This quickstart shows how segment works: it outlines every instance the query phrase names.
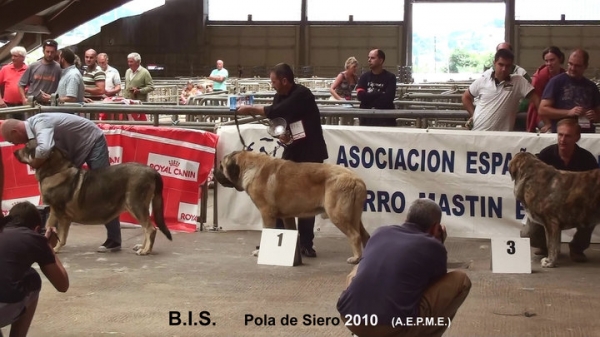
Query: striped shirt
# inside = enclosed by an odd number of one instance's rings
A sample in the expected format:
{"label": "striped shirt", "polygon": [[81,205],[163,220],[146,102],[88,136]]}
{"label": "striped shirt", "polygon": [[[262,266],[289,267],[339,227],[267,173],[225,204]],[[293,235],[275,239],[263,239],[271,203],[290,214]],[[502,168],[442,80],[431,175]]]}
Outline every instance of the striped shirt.
{"label": "striped shirt", "polygon": [[[86,89],[92,89],[96,87],[96,82],[101,81],[106,81],[106,76],[104,72],[99,66],[95,65],[93,69],[86,69],[83,75],[83,79],[84,85]],[[85,92],[85,97],[94,100],[100,100],[103,98],[102,95],[93,95],[88,92]]]}

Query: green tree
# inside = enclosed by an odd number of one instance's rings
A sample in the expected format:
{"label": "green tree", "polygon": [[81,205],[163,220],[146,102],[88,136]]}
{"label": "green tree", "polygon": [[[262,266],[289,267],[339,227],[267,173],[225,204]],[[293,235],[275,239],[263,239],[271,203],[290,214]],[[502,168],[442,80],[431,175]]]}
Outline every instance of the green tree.
{"label": "green tree", "polygon": [[458,48],[453,50],[450,56],[448,68],[450,73],[460,73],[458,71],[472,68],[477,67],[478,61],[476,57],[471,53],[461,48]]}

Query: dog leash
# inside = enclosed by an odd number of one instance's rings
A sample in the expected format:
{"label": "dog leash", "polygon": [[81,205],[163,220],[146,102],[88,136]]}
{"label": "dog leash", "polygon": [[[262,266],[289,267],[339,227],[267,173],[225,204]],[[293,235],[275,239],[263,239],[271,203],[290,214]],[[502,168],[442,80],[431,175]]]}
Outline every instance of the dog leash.
{"label": "dog leash", "polygon": [[[248,148],[242,135],[240,129],[238,119],[237,109],[235,109],[234,112],[234,119],[237,131],[240,141],[242,144],[243,148],[242,150],[246,151]],[[264,125],[270,125],[267,123],[263,122],[263,118],[257,118],[256,116],[252,115],[251,116],[252,118],[260,123]],[[271,156],[276,152],[279,147],[278,145],[269,155],[271,155]]]}
{"label": "dog leash", "polygon": [[234,111],[234,119],[235,123],[239,138],[242,144],[243,148],[242,150],[245,151],[247,150],[247,146],[244,140],[240,130],[239,126],[237,110],[236,108]]}

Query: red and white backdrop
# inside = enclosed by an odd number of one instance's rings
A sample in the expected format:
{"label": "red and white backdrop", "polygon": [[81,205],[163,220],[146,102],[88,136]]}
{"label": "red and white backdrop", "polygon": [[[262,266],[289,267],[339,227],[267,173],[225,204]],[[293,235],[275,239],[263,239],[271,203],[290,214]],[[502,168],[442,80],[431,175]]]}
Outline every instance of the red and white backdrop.
{"label": "red and white backdrop", "polygon": [[[200,200],[199,186],[206,181],[214,164],[215,151],[218,138],[216,134],[197,130],[163,127],[141,126],[120,126],[104,124],[97,124],[103,131],[107,140],[111,165],[129,162],[137,162],[149,165],[162,174],[164,185],[163,193],[165,209],[165,219],[170,230],[190,232],[196,231]],[[0,138],[0,143],[4,168],[4,196],[2,202],[2,211],[5,215],[15,203],[27,200],[39,206],[41,201],[38,184],[33,171],[29,166],[19,163],[12,153],[24,145],[13,145]],[[136,224],[135,220],[126,211],[120,218],[122,223]]]}

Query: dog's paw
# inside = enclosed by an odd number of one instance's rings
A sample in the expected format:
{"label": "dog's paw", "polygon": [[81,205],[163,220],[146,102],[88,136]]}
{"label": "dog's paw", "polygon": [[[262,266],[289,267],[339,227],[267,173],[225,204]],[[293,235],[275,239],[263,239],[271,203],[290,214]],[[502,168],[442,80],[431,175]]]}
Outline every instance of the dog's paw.
{"label": "dog's paw", "polygon": [[149,255],[150,253],[150,251],[145,251],[141,249],[140,249],[136,251],[136,254],[140,256],[142,256]]}
{"label": "dog's paw", "polygon": [[347,263],[352,264],[358,264],[360,260],[360,258],[355,257],[351,257],[347,259]]}
{"label": "dog's paw", "polygon": [[139,255],[139,252],[142,248],[142,244],[136,244],[132,249],[137,252],[138,252]]}
{"label": "dog's paw", "polygon": [[252,252],[252,254],[254,257],[258,257],[259,253],[259,249],[255,250]]}
{"label": "dog's paw", "polygon": [[552,268],[556,267],[555,263],[554,261],[550,261],[547,257],[545,257],[541,259],[541,267],[544,268]]}

